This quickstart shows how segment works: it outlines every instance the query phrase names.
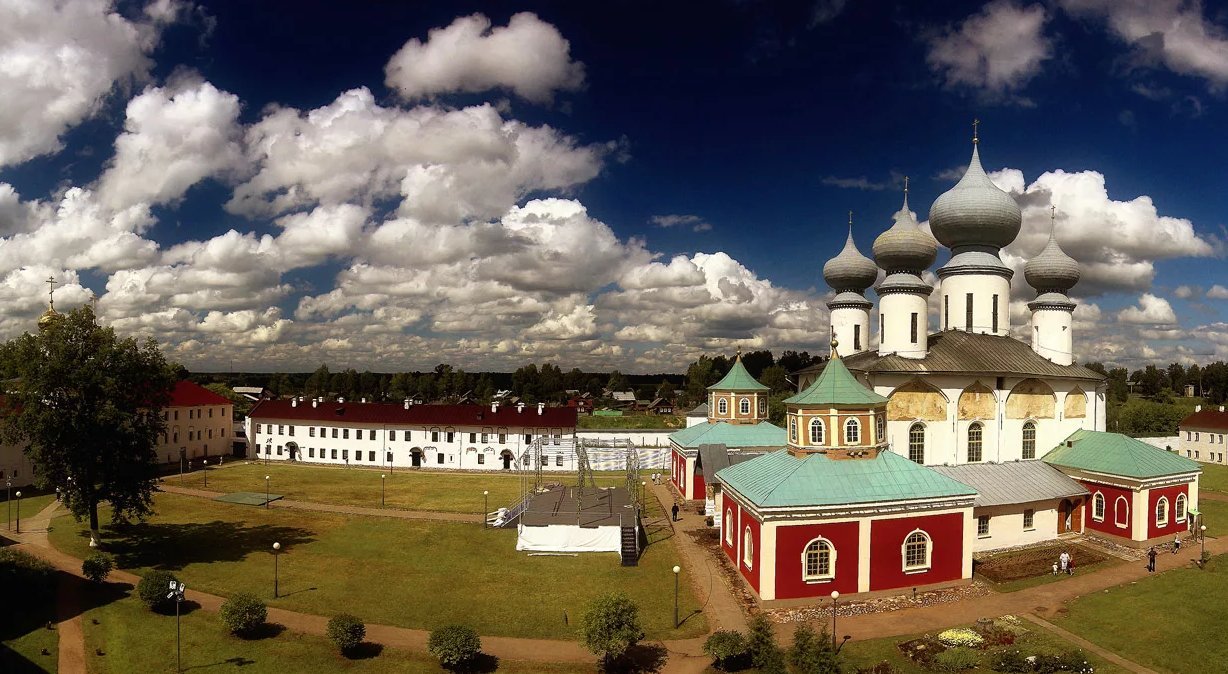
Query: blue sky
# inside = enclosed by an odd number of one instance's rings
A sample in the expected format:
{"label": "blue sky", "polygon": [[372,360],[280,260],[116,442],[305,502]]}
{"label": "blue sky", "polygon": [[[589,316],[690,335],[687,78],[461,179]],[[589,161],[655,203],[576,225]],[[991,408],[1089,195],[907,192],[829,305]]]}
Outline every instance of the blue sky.
{"label": "blue sky", "polygon": [[[972,119],[981,119],[982,161],[1024,208],[1024,230],[1002,257],[1017,269],[1044,244],[1054,204],[1059,241],[1083,266],[1076,326],[1076,357],[1128,364],[1228,357],[1228,281],[1222,273],[1228,167],[1221,148],[1228,69],[1228,12],[1198,3],[1089,0],[970,3],[805,2],[621,3],[347,3],[149,2],[61,1],[31,4],[0,0],[0,84],[10,97],[0,116],[0,327],[6,337],[28,329],[45,304],[46,277],[60,279],[57,306],[74,306],[96,295],[103,318],[123,332],[158,336],[170,355],[194,369],[308,370],[319,364],[393,371],[450,362],[469,369],[512,369],[528,361],[639,372],[679,369],[700,354],[754,348],[822,350],[828,330],[821,265],[842,247],[848,210],[854,211],[856,241],[865,254],[900,206],[903,175],[910,175],[910,204],[921,220],[969,159]],[[1013,323],[1025,335],[1028,290],[1020,272],[1014,286]]]}

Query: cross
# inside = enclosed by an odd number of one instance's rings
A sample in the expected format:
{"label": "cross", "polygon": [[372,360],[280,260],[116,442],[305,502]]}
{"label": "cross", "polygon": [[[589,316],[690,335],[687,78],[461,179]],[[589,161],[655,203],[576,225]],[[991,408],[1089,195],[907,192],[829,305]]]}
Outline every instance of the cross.
{"label": "cross", "polygon": [[46,282],[49,284],[50,289],[49,291],[50,301],[49,303],[52,309],[54,306],[54,289],[56,282],[54,276],[49,276]]}
{"label": "cross", "polygon": [[1056,207],[1055,205],[1051,205],[1051,220],[1055,220],[1056,214]]}
{"label": "cross", "polygon": [[853,212],[851,209],[848,213],[848,223],[850,227],[850,229],[853,223]]}
{"label": "cross", "polygon": [[92,310],[96,316],[97,312],[98,299],[97,294],[91,293],[90,298],[90,302]]}
{"label": "cross", "polygon": [[974,119],[973,124],[974,132],[973,143],[976,144],[979,142],[978,135],[978,127],[980,123],[979,119]]}
{"label": "cross", "polygon": [[906,196],[909,190],[909,178],[908,176],[904,176],[904,191]]}

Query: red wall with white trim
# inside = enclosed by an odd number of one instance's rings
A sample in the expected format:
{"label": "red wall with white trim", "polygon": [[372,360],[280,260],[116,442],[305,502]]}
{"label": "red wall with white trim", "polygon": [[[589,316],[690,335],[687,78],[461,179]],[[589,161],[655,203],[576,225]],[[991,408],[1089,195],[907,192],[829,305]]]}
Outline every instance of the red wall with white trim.
{"label": "red wall with white trim", "polygon": [[[847,595],[857,592],[859,571],[859,522],[848,522],[776,527],[775,598],[788,599],[811,597],[827,597],[833,589]],[[835,551],[835,576],[831,581],[817,582],[808,582],[803,579],[804,569],[802,555],[807,545],[818,536],[829,540]]]}
{"label": "red wall with white trim", "polygon": [[[871,522],[870,590],[875,591],[926,585],[958,580],[963,577],[964,513],[953,513],[890,519],[878,519]],[[908,573],[903,572],[903,544],[908,535],[918,528],[929,535],[931,542],[931,564],[927,571]]]}
{"label": "red wall with white trim", "polygon": [[[1186,494],[1186,517],[1188,518],[1189,505],[1188,498],[1188,483],[1166,487],[1149,489],[1147,498],[1148,508],[1148,538],[1154,538],[1166,535],[1171,536],[1187,531],[1187,524],[1183,522],[1179,523],[1175,521],[1176,503],[1178,495]],[[1168,505],[1165,522],[1157,525],[1156,516],[1156,507],[1161,497],[1167,497]]]}
{"label": "red wall with white trim", "polygon": [[[1085,528],[1108,535],[1130,539],[1132,535],[1132,491],[1128,489],[1086,481],[1079,481],[1090,493],[1085,505],[1084,520]],[[1124,528],[1116,526],[1115,509],[1119,497],[1124,497],[1131,511],[1127,513],[1125,518],[1126,524]],[[1098,491],[1104,495],[1105,503],[1104,517],[1103,521],[1097,521],[1094,517],[1094,506],[1095,496]]]}
{"label": "red wall with white trim", "polygon": [[690,495],[691,499],[702,499],[706,498],[706,485],[705,480],[701,471],[696,469],[693,476],[692,485],[693,490]]}

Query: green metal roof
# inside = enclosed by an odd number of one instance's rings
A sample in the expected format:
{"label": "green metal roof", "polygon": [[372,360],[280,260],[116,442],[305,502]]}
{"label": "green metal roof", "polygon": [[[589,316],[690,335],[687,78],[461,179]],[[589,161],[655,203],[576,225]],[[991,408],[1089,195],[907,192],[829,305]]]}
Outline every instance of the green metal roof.
{"label": "green metal roof", "polygon": [[722,444],[732,448],[758,447],[769,448],[777,448],[784,447],[786,443],[786,433],[784,429],[767,422],[762,422],[755,424],[731,424],[724,422],[703,423],[680,430],[670,435],[668,439],[684,448],[697,448],[702,444]]}
{"label": "green metal roof", "polygon": [[1080,429],[1073,433],[1063,442],[1044,456],[1043,460],[1053,465],[1138,479],[1144,479],[1184,473],[1201,472],[1200,465],[1194,461],[1121,434]]}
{"label": "green metal roof", "polygon": [[800,458],[792,455],[785,449],[722,469],[716,474],[719,480],[761,507],[819,506],[965,496],[976,497],[975,489],[890,451],[881,451],[875,458],[833,460],[822,454],[811,454]]}
{"label": "green metal roof", "polygon": [[887,403],[887,398],[874,392],[856,380],[839,357],[830,360],[820,375],[808,389],[785,400],[786,404],[845,406],[873,406]]}
{"label": "green metal roof", "polygon": [[708,390],[717,391],[765,391],[770,388],[760,383],[751,376],[742,363],[739,355],[728,373],[717,383],[708,387]]}

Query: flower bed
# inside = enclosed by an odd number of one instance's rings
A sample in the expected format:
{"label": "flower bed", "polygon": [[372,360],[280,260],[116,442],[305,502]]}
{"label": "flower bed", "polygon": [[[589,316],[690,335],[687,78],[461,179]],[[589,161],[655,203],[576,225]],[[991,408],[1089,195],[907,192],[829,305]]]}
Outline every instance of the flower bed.
{"label": "flower bed", "polygon": [[1053,563],[1057,561],[1062,551],[1069,551],[1074,559],[1076,569],[1105,561],[1108,557],[1105,553],[1090,547],[1076,544],[1053,544],[1000,553],[974,561],[974,572],[991,581],[1000,583],[1051,574]]}

